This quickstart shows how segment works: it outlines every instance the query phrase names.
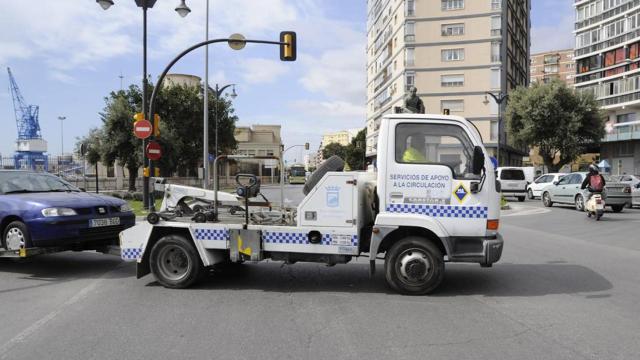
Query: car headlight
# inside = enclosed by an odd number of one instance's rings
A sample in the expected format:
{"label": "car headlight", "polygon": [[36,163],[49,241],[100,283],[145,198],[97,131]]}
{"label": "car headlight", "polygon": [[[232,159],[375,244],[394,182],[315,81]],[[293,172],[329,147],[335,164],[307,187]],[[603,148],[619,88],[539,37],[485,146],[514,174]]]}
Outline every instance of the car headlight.
{"label": "car headlight", "polygon": [[124,204],[119,207],[120,212],[132,212],[132,209],[129,204]]}
{"label": "car headlight", "polygon": [[76,211],[70,208],[65,208],[58,207],[54,208],[46,208],[41,211],[42,215],[45,217],[51,217],[68,216],[72,216],[77,215]]}

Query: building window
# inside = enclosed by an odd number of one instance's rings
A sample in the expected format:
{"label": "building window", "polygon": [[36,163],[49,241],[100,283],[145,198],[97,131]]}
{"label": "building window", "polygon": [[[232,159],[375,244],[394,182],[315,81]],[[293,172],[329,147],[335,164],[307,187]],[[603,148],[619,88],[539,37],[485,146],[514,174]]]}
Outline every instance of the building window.
{"label": "building window", "polygon": [[499,89],[500,87],[500,69],[498,68],[495,68],[491,69],[491,88],[494,89]]}
{"label": "building window", "polygon": [[464,7],[464,0],[441,0],[441,8],[443,11],[456,10],[463,9]]}
{"label": "building window", "polygon": [[411,71],[412,72],[406,72],[405,75],[405,87],[406,91],[409,91],[411,87],[415,86],[415,72]]}
{"label": "building window", "polygon": [[452,112],[463,112],[464,110],[464,100],[459,99],[461,100],[441,100],[440,104],[440,108],[441,112],[445,109],[449,109]]}
{"label": "building window", "polygon": [[626,114],[616,115],[616,123],[624,123],[629,122],[636,121],[636,113],[630,113]]}
{"label": "building window", "polygon": [[441,52],[441,59],[443,62],[456,61],[460,61],[464,60],[464,49],[443,49]]}
{"label": "building window", "polygon": [[495,142],[493,141],[497,142],[498,138],[498,121],[491,121],[490,124],[490,141]]}
{"label": "building window", "polygon": [[464,75],[462,74],[452,74],[448,75],[441,75],[441,86],[444,87],[459,87],[464,86]]}
{"label": "building window", "polygon": [[501,60],[500,48],[501,46],[500,42],[492,42],[491,45],[491,62],[500,62]]}
{"label": "building window", "polygon": [[415,14],[415,0],[407,0],[406,3],[406,16],[414,16]]}
{"label": "building window", "polygon": [[501,24],[502,26],[501,20],[501,16],[492,16],[491,19],[491,36],[500,36],[501,34]]}
{"label": "building window", "polygon": [[494,10],[500,10],[501,8],[501,1],[503,0],[491,0],[491,9]]}
{"label": "building window", "polygon": [[415,22],[407,22],[405,25],[405,42],[414,42],[415,40]]}
{"label": "building window", "polygon": [[414,48],[406,48],[405,51],[405,65],[408,66],[413,66],[415,62],[414,54],[415,50]]}
{"label": "building window", "polygon": [[464,35],[464,33],[465,27],[463,23],[458,23],[454,24],[443,24],[441,27],[441,32],[442,36],[455,36]]}
{"label": "building window", "polygon": [[544,68],[544,72],[547,73],[558,73],[559,71],[559,67],[556,63],[555,65],[545,65]]}

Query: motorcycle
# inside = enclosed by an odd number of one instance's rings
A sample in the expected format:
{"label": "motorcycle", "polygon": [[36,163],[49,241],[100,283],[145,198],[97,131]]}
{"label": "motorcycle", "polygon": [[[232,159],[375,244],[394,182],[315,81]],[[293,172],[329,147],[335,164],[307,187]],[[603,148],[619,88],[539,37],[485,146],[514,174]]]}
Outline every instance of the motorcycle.
{"label": "motorcycle", "polygon": [[593,216],[596,221],[599,221],[602,216],[604,212],[605,202],[602,195],[598,193],[593,193],[585,205],[585,211],[587,212],[587,216],[590,218]]}

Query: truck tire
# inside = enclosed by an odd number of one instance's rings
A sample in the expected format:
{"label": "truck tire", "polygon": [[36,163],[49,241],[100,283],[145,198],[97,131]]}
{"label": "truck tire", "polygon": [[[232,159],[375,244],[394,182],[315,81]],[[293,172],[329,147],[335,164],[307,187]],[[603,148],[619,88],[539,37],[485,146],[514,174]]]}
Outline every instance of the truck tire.
{"label": "truck tire", "polygon": [[204,273],[204,269],[199,255],[193,243],[180,235],[168,235],[161,238],[153,247],[150,254],[150,269],[157,281],[166,288],[187,288],[196,282]]}
{"label": "truck tire", "polygon": [[25,223],[18,221],[13,221],[7,225],[2,234],[2,238],[0,243],[0,247],[9,250],[18,250],[21,248],[29,248],[33,247],[29,230]]}
{"label": "truck tire", "polygon": [[612,205],[611,207],[614,213],[618,213],[622,212],[625,206],[626,205]]}
{"label": "truck tire", "polygon": [[310,176],[306,182],[303,188],[303,192],[306,196],[311,191],[327,172],[338,171],[343,171],[345,163],[343,159],[336,155],[333,155],[322,163]]}
{"label": "truck tire", "polygon": [[416,236],[410,236],[396,242],[387,252],[385,259],[385,275],[388,285],[397,292],[408,295],[422,295],[430,293],[436,289],[442,281],[444,276],[444,262],[443,255],[439,248],[431,242],[423,238]]}

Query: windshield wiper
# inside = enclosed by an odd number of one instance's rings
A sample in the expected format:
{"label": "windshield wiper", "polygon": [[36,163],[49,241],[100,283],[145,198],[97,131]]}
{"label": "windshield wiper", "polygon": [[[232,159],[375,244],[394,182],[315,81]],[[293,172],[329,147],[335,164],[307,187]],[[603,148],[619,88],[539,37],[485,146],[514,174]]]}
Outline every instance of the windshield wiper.
{"label": "windshield wiper", "polygon": [[18,190],[16,190],[8,191],[4,192],[4,194],[21,193],[33,193],[44,192],[42,191],[37,191],[22,189]]}

